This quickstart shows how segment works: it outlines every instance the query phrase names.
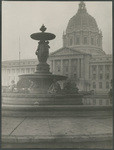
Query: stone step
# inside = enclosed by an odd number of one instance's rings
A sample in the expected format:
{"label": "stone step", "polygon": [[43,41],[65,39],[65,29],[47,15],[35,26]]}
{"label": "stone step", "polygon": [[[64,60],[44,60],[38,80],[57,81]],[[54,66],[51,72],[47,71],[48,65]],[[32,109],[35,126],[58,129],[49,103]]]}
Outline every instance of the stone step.
{"label": "stone step", "polygon": [[2,105],[2,115],[5,116],[91,116],[89,117],[94,116],[94,117],[101,116],[103,117],[108,116],[112,116],[112,106],[92,106],[76,105],[44,105],[26,105]]}

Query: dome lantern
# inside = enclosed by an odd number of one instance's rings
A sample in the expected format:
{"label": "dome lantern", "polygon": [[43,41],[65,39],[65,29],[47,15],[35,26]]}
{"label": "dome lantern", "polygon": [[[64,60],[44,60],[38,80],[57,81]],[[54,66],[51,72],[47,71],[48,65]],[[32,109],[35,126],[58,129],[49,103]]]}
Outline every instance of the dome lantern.
{"label": "dome lantern", "polygon": [[79,7],[78,12],[86,12],[87,11],[85,6],[86,6],[84,2],[82,1],[79,3]]}

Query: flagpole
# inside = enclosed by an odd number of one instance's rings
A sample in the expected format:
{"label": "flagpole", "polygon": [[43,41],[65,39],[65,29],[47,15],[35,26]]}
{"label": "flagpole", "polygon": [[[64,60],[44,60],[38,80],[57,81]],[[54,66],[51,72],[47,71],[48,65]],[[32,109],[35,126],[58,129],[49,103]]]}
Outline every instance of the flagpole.
{"label": "flagpole", "polygon": [[20,46],[20,36],[19,39],[19,71],[20,69],[20,61],[21,57]]}

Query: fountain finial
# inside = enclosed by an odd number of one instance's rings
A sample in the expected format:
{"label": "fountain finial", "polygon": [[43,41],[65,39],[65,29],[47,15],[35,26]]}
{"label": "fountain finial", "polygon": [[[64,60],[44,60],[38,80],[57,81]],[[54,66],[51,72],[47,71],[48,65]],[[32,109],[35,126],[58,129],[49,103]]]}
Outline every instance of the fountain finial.
{"label": "fountain finial", "polygon": [[47,28],[43,25],[45,24],[43,24],[40,29],[40,31],[45,32]]}

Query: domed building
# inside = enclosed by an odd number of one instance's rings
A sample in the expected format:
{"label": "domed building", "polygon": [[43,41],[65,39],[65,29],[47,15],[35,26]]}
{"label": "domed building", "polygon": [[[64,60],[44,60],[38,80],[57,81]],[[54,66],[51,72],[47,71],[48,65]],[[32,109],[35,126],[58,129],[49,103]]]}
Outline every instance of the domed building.
{"label": "domed building", "polygon": [[112,56],[110,55],[106,55],[102,48],[102,34],[101,30],[99,30],[96,20],[87,12],[86,6],[84,2],[79,2],[79,7],[77,12],[69,21],[66,30],[63,34],[63,47],[58,50],[54,52],[50,55],[51,67],[52,72],[56,74],[60,74],[65,75],[72,79],[76,82],[79,89],[83,91],[87,91],[94,90],[94,92],[100,93],[105,92],[105,93],[109,91],[110,87],[110,82],[112,78]]}

